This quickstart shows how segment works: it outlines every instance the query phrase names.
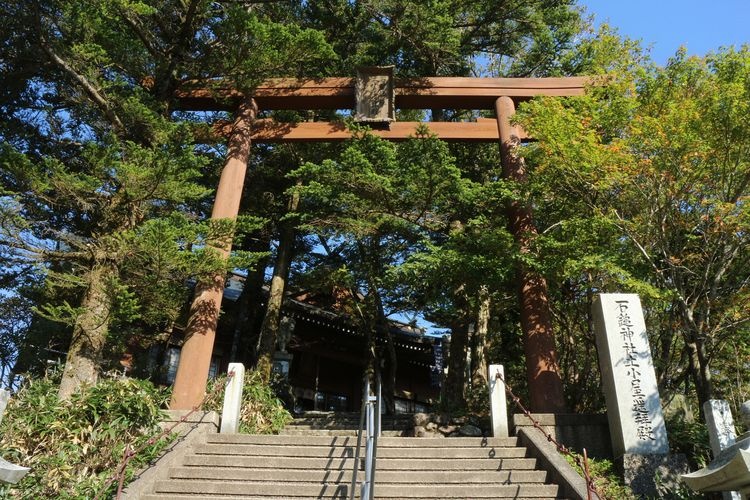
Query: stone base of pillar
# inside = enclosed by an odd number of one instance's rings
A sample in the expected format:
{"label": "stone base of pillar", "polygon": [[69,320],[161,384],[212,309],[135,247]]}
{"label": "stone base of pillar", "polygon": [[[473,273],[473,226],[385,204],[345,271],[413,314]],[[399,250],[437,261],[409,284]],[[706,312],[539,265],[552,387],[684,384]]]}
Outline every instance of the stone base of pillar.
{"label": "stone base of pillar", "polygon": [[[583,448],[586,448],[588,456],[593,458],[613,460],[613,455],[607,418],[605,414],[571,414],[532,413],[532,417],[540,424],[543,429],[554,437],[557,441],[578,453],[582,453]],[[533,427],[531,420],[523,414],[513,414],[511,425],[511,435],[517,435],[519,429]]]}
{"label": "stone base of pillar", "polygon": [[628,453],[615,460],[615,465],[622,473],[624,484],[630,488],[638,498],[682,498],[681,492],[690,491],[680,477],[689,470],[686,456],[682,454],[657,454],[645,455]]}

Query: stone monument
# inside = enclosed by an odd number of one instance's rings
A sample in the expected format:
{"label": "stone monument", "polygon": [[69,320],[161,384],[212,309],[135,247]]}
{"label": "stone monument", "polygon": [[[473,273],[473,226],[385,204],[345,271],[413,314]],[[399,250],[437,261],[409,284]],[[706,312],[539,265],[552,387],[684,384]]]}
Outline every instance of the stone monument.
{"label": "stone monument", "polygon": [[645,323],[639,297],[635,294],[599,294],[595,300],[593,308],[596,338],[614,457],[616,462],[622,469],[625,482],[638,495],[655,495],[657,491],[654,476],[665,478],[673,476],[674,460],[669,454],[667,435]]}
{"label": "stone monument", "polygon": [[[19,466],[9,462],[2,458],[0,458],[0,482],[4,482],[14,484],[22,480],[30,470],[30,468]],[[0,422],[2,420],[5,410],[10,398],[10,392],[4,389],[0,389]]]}
{"label": "stone monument", "polygon": [[[726,424],[731,418],[731,414],[727,415],[728,405],[722,401],[711,400],[704,405],[709,430],[712,448],[715,458],[709,465],[697,471],[684,475],[680,478],[693,490],[701,492],[722,492],[725,499],[750,498],[750,431],[746,432],[737,439],[737,441],[718,451],[714,448],[714,444],[727,443],[733,441]],[[746,429],[750,429],[750,401],[746,401],[741,408],[740,414]],[[709,417],[708,410],[712,410],[715,414]],[[718,427],[712,424],[719,420]],[[733,424],[730,433],[734,434]],[[714,438],[710,434],[718,434]]]}
{"label": "stone monument", "polygon": [[272,369],[273,373],[278,374],[284,379],[288,379],[291,363],[293,358],[292,354],[287,352],[286,347],[292,336],[296,325],[295,319],[290,316],[283,316],[279,325],[279,330],[277,336],[277,350],[274,355]]}
{"label": "stone monument", "polygon": [[[709,400],[703,404],[703,409],[708,430],[710,444],[713,457],[716,458],[724,451],[736,443],[736,435],[734,422],[728,402],[725,400]],[[741,500],[740,493],[735,491],[724,491],[722,494],[724,500]]]}

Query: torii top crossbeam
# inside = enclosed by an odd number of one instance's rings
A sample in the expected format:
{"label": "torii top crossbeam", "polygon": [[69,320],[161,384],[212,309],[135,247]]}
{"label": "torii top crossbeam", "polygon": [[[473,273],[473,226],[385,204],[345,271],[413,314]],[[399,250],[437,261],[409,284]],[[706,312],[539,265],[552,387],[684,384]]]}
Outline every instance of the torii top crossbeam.
{"label": "torii top crossbeam", "polygon": [[[535,96],[573,96],[582,95],[590,79],[583,77],[539,78],[495,78],[433,77],[407,80],[397,80],[395,84],[395,106],[399,109],[444,109],[448,108],[481,110],[494,109],[497,99],[504,96],[519,102]],[[356,79],[339,77],[315,79],[270,79],[262,83],[253,91],[252,96],[259,110],[298,110],[353,109],[356,105],[355,95]],[[255,142],[289,142],[334,141],[348,139],[350,135],[342,123],[315,122],[283,123],[260,119],[254,122],[251,140]],[[234,110],[247,96],[237,89],[196,87],[185,88],[177,92],[179,107],[184,110],[205,111]],[[426,122],[433,133],[443,140],[469,142],[494,142],[499,140],[496,120],[478,120],[474,122]],[[397,122],[386,128],[373,130],[373,133],[389,140],[404,140],[413,134],[419,122]],[[227,135],[230,130],[219,127],[219,134]]]}
{"label": "torii top crossbeam", "polygon": [[[494,109],[495,102],[499,97],[508,96],[516,101],[528,99],[534,96],[571,96],[582,95],[589,78],[583,77],[537,78],[480,78],[458,77],[432,77],[396,81],[395,93],[396,107],[403,109]],[[266,80],[254,90],[253,95],[259,110],[351,109],[355,107],[355,79],[339,77],[314,79],[292,79],[282,78]],[[234,110],[238,101],[246,96],[241,92],[231,89],[217,89],[196,88],[180,90],[177,94],[181,107],[187,110]]]}

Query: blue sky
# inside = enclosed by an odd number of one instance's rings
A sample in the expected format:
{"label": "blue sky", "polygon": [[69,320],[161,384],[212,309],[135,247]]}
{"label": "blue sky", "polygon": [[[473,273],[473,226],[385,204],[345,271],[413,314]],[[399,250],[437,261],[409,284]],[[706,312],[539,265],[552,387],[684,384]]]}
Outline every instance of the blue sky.
{"label": "blue sky", "polygon": [[620,34],[635,39],[641,39],[644,46],[651,46],[653,60],[662,65],[682,45],[686,46],[689,55],[702,55],[726,45],[739,45],[750,42],[750,0],[714,0],[710,2],[691,0],[579,0],[579,4],[585,6],[588,13],[594,14],[597,25],[605,21],[619,30]]}

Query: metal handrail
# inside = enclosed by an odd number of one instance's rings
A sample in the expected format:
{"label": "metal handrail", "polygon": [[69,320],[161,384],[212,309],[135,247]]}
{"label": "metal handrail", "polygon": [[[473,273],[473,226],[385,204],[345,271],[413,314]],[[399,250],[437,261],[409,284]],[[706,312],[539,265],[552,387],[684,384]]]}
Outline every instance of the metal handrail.
{"label": "metal handrail", "polygon": [[380,373],[376,372],[376,388],[375,393],[371,394],[369,378],[365,373],[359,429],[357,435],[357,444],[355,452],[351,484],[349,492],[349,500],[353,500],[358,476],[362,435],[364,430],[366,435],[365,446],[365,478],[361,486],[360,500],[372,500],[374,496],[374,481],[378,438],[381,433],[381,405],[382,395]]}

